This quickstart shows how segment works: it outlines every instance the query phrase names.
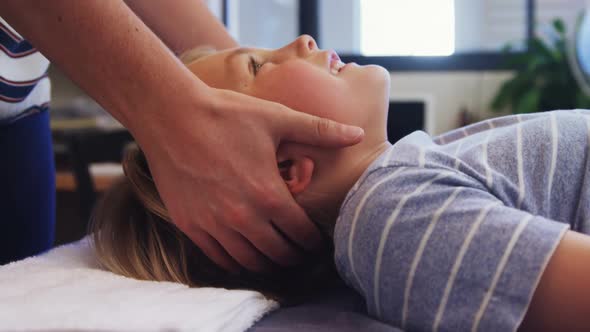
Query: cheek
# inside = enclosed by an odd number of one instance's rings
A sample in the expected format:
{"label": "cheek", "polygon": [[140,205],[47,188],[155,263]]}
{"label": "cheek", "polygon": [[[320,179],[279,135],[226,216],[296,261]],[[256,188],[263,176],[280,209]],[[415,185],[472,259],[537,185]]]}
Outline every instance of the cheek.
{"label": "cheek", "polygon": [[320,68],[314,67],[309,65],[293,63],[294,64],[284,64],[279,67],[270,68],[260,73],[252,87],[252,94],[257,97],[280,103],[295,110],[322,117],[348,122],[347,119],[343,119],[340,112],[346,104],[345,100],[346,92],[346,83],[326,72],[322,72]]}

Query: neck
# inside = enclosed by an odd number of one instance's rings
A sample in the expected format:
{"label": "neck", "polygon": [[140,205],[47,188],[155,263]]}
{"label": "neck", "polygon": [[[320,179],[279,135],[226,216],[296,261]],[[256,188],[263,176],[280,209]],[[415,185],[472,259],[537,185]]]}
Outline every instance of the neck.
{"label": "neck", "polygon": [[311,214],[317,214],[314,216],[310,215],[310,217],[320,224],[334,224],[338,215],[340,207],[347,194],[360,177],[371,164],[391,145],[386,139],[381,142],[368,147],[362,143],[358,145],[336,151],[330,151],[323,153],[321,157],[316,159],[316,169],[314,172],[314,180],[304,195],[298,198],[299,204],[305,208]]}

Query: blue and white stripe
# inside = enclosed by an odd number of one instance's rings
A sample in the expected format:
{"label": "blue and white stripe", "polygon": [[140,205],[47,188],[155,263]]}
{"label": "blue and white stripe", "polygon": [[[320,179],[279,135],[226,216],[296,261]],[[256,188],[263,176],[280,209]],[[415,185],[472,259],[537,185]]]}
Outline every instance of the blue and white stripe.
{"label": "blue and white stripe", "polygon": [[[364,296],[369,314],[394,326],[407,330],[440,331],[456,330],[485,331],[515,331],[522,320],[540,277],[557,245],[570,225],[581,225],[576,231],[583,231],[584,220],[590,220],[590,210],[581,203],[590,201],[590,178],[585,176],[590,148],[590,111],[579,110],[506,117],[486,121],[432,139],[424,132],[416,132],[401,140],[370,166],[348,195],[341,209],[334,235],[336,264],[342,277]],[[560,161],[564,154],[569,155],[566,163]],[[567,153],[572,146],[576,147],[575,154]]]}
{"label": "blue and white stripe", "polygon": [[0,124],[10,123],[30,114],[48,109],[51,88],[47,72],[49,61],[0,17]]}

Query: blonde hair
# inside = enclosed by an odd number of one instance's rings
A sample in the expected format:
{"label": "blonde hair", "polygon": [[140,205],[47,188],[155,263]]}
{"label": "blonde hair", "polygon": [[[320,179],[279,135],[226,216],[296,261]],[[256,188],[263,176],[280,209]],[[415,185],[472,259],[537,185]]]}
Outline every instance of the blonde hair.
{"label": "blonde hair", "polygon": [[201,46],[186,51],[182,53],[178,56],[179,59],[183,64],[187,65],[192,62],[212,54],[216,53],[216,49],[212,47],[208,46]]}
{"label": "blonde hair", "polygon": [[[213,262],[182,232],[172,223],[167,210],[160,197],[151,175],[144,153],[134,144],[127,149],[123,162],[125,176],[117,181],[103,196],[95,208],[89,229],[97,257],[103,267],[115,273],[136,279],[179,282],[194,287],[222,287],[230,289],[254,289],[285,304],[296,303],[319,289],[324,289],[338,280],[333,263],[333,249],[331,241],[327,241],[326,250],[303,265],[295,268],[281,268],[275,273],[264,275],[255,274],[244,271],[238,275],[228,273]],[[180,58],[185,64],[215,52],[210,48],[200,48],[184,53]]]}

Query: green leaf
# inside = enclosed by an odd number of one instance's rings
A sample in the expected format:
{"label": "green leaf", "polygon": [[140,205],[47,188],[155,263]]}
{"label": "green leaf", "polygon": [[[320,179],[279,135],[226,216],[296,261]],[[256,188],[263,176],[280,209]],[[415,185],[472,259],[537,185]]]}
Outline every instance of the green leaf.
{"label": "green leaf", "polygon": [[555,57],[555,54],[551,46],[547,45],[544,41],[539,38],[534,38],[530,39],[529,46],[529,53],[533,53],[535,57],[545,57],[548,59],[552,59],[558,61],[559,59]]}
{"label": "green leaf", "polygon": [[[537,112],[550,109],[579,107],[590,109],[590,96],[584,95],[580,90],[572,74],[569,62],[567,60],[567,45],[566,26],[562,19],[554,19],[550,28],[548,38],[535,37],[529,40],[527,52],[508,53],[506,63],[516,70],[514,77],[504,82],[497,92],[490,105],[491,109],[495,111],[511,108],[512,113],[524,113]],[[510,48],[506,47],[504,52],[510,52]]]}
{"label": "green leaf", "polygon": [[527,65],[527,70],[530,74],[531,73],[538,71],[543,70],[543,67],[547,66],[550,62],[546,58],[542,57],[535,57],[530,60]]}
{"label": "green leaf", "polygon": [[513,98],[513,95],[515,91],[515,77],[503,83],[495,97],[493,99],[490,106],[493,111],[501,111],[510,105]]}
{"label": "green leaf", "polygon": [[505,64],[509,67],[514,68],[521,68],[526,67],[526,66],[531,59],[532,58],[530,54],[526,53],[514,53],[509,55]]}
{"label": "green leaf", "polygon": [[500,89],[496,95],[493,99],[490,106],[493,111],[500,111],[507,107],[510,102],[511,98],[510,94],[510,90],[506,83],[502,85]]}
{"label": "green leaf", "polygon": [[513,45],[509,43],[505,44],[501,49],[501,53],[511,53],[513,50]]}
{"label": "green leaf", "polygon": [[552,25],[553,27],[560,35],[565,36],[566,32],[566,28],[563,20],[559,18],[552,20]]}
{"label": "green leaf", "polygon": [[541,95],[541,90],[532,88],[523,95],[521,99],[517,101],[514,111],[516,113],[531,113],[539,111],[539,103]]}

